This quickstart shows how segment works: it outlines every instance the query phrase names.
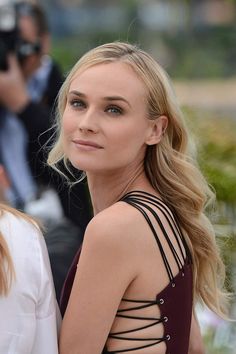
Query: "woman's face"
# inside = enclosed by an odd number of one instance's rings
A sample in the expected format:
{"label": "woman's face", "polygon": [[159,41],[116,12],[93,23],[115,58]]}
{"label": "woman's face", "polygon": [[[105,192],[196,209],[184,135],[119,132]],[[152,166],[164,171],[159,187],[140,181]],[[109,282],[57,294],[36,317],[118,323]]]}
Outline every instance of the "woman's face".
{"label": "woman's face", "polygon": [[145,155],[147,138],[150,133],[151,122],[147,117],[146,90],[144,84],[127,64],[119,62],[99,64],[89,68],[75,75],[70,85],[65,110],[62,118],[63,146],[64,152],[74,167],[87,172],[105,173],[120,169],[136,167],[143,161]]}

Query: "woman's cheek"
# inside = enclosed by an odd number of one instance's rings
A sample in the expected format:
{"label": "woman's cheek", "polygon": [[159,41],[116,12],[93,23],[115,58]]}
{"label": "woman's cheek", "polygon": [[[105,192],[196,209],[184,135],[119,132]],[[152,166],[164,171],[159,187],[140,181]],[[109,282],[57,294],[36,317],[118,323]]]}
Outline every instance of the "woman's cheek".
{"label": "woman's cheek", "polygon": [[69,116],[67,115],[68,116],[63,116],[62,123],[62,129],[64,130],[65,134],[67,134],[73,132],[76,127],[75,121]]}

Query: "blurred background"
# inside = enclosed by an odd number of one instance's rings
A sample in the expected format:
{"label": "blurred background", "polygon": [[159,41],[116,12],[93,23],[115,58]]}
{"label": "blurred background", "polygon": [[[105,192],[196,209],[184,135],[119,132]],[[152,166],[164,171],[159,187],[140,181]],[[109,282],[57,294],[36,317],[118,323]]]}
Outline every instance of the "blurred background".
{"label": "blurred background", "polygon": [[[227,287],[234,293],[236,289],[236,1],[231,0],[104,0],[40,0],[47,13],[52,33],[52,56],[59,64],[65,74],[84,52],[102,43],[115,40],[123,40],[138,44],[156,58],[164,67],[173,81],[177,96],[183,109],[194,139],[198,147],[198,160],[209,182],[216,189],[217,205],[211,217],[216,229],[217,236],[227,268],[228,280]],[[223,321],[199,306],[199,316],[208,354],[236,354],[236,323]],[[236,319],[236,301],[234,295],[230,314]]]}

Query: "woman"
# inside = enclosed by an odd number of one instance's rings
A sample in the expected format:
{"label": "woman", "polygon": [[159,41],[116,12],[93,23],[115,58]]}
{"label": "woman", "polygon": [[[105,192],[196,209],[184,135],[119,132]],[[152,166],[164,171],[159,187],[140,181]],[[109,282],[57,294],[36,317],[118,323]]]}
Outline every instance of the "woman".
{"label": "woman", "polygon": [[63,303],[70,292],[70,282],[73,286],[63,321],[60,342],[60,354],[132,353],[137,354],[175,354],[202,353],[199,327],[193,314],[194,304],[200,299],[218,314],[222,315],[225,296],[217,281],[224,279],[224,268],[216,247],[213,230],[202,211],[211,193],[204,179],[189,154],[189,138],[167,76],[161,67],[145,52],[129,44],[116,42],[97,47],[86,54],[78,61],[68,76],[59,94],[58,138],[49,155],[48,163],[55,168],[62,159],[70,171],[70,164],[86,173],[94,212],[94,216],[86,230],[77,270],[74,280],[75,267],[72,267],[64,291]]}
{"label": "woman", "polygon": [[47,251],[43,237],[36,223],[27,216],[7,206],[0,204],[0,315],[0,353],[9,354],[15,353],[20,354],[42,354],[47,353],[54,354],[58,354],[57,334],[60,322],[60,317],[55,298],[55,294]]}

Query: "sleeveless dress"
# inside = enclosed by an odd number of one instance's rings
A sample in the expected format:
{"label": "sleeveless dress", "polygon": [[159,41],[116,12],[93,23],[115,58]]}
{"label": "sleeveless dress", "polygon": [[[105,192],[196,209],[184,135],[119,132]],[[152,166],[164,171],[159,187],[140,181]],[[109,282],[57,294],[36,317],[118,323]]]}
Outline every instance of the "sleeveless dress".
{"label": "sleeveless dress", "polygon": [[[121,200],[136,208],[143,216],[147,222],[152,232],[157,244],[169,279],[169,283],[162,291],[157,294],[155,299],[129,299],[123,298],[122,302],[130,303],[130,307],[118,310],[116,316],[126,319],[137,319],[141,326],[120,332],[110,332],[109,337],[122,341],[125,349],[110,351],[105,347],[102,354],[131,353],[135,350],[139,350],[157,345],[164,341],[166,344],[166,354],[188,354],[189,340],[193,301],[192,261],[190,252],[173,212],[166,205],[162,200],[151,194],[141,191],[132,191],[123,196]],[[61,309],[63,315],[67,305],[75,274],[80,252],[79,250],[73,262],[64,285],[61,298]],[[178,273],[174,277],[172,269],[165,253],[161,242],[155,229],[153,220],[158,224],[170,249],[178,269]],[[140,332],[144,329],[158,325],[163,323],[164,331],[163,337],[148,338],[129,336],[132,334]],[[151,318],[134,315],[131,312],[152,306],[158,306],[160,310],[160,316]],[[179,253],[177,252],[168,235],[160,219],[160,213],[164,216],[174,236],[179,249]],[[132,341],[139,341],[140,345],[132,346]],[[144,326],[141,321],[150,323]],[[151,222],[150,214],[154,217]]]}

